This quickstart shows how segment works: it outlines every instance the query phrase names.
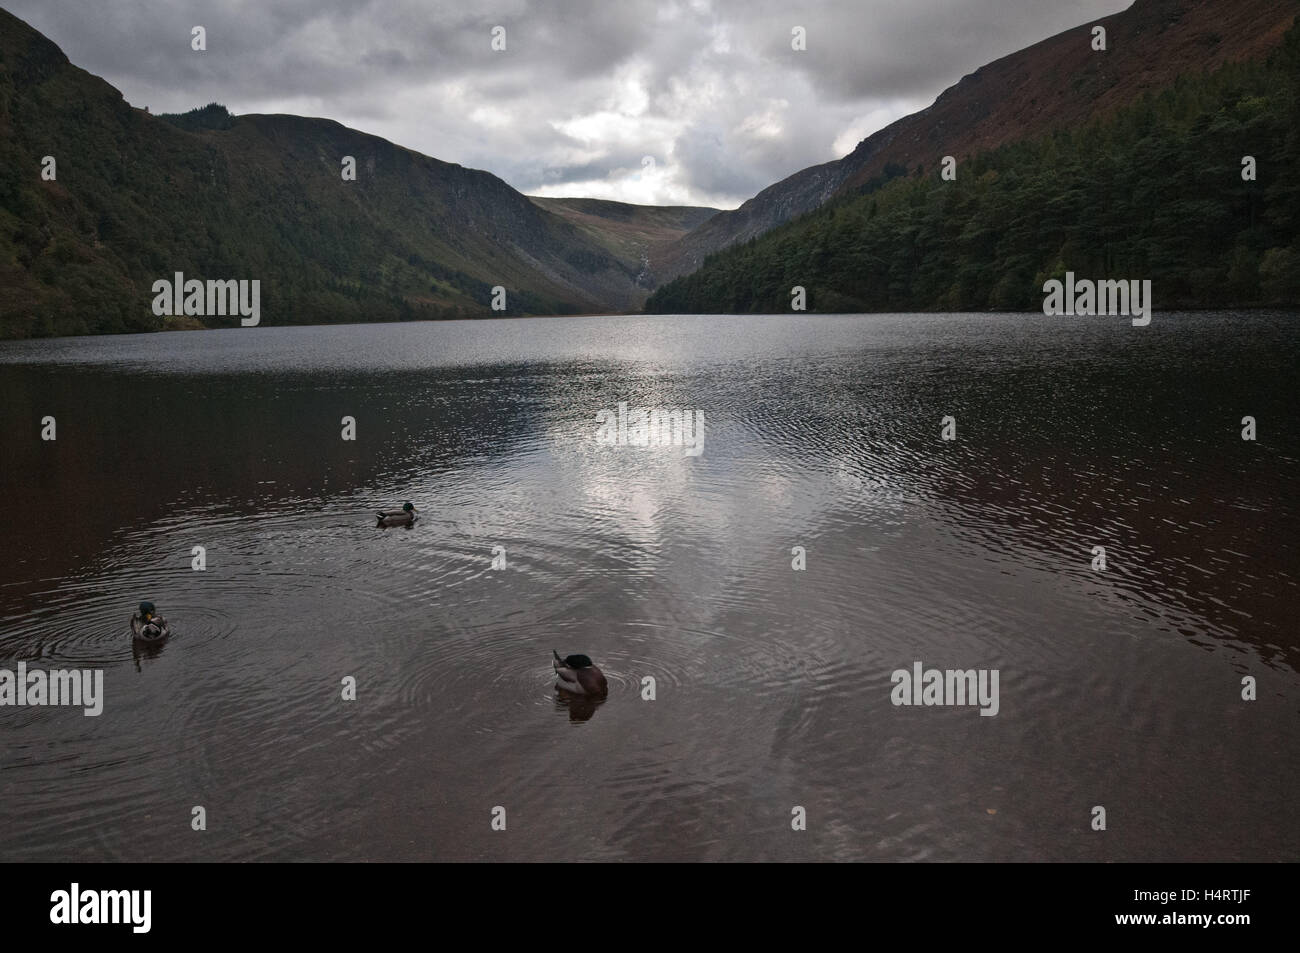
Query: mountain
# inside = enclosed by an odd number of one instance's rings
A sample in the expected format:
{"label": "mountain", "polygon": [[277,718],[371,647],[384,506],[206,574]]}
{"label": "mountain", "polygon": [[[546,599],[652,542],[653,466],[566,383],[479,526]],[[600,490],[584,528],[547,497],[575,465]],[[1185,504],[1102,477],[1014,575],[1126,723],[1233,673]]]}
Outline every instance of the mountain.
{"label": "mountain", "polygon": [[581,198],[553,198],[531,197],[535,203],[569,221],[601,245],[621,264],[635,269],[637,285],[648,290],[657,285],[657,277],[650,269],[650,258],[653,249],[674,242],[719,212],[715,208],[686,206],[640,206],[604,200]]}
{"label": "mountain", "polygon": [[[1215,69],[1228,62],[1257,58],[1278,45],[1297,14],[1297,0],[1138,0],[1126,10],[1073,28],[980,68],[942,93],[931,107],[897,121],[862,141],[849,156],[802,170],[762,191],[733,211],[722,212],[676,242],[655,250],[653,269],[665,280],[697,269],[709,254],[752,238],[825,204],[834,196],[857,189],[892,170],[934,169],[945,154],[962,161],[967,156],[1104,116],[1146,93],[1165,89],[1181,74]],[[1106,28],[1107,51],[1092,50],[1092,28],[1098,24]]]}
{"label": "mountain", "polygon": [[[557,200],[531,200],[491,174],[440,161],[330,121],[283,115],[232,115],[217,104],[179,116],[155,116],[129,105],[114,87],[71,64],[56,45],[13,15],[0,9],[0,336],[15,337],[139,330],[197,324],[194,318],[164,320],[152,314],[153,281],[181,272],[188,278],[260,280],[262,323],[273,324],[490,316],[493,286],[506,288],[507,314],[551,314],[636,309],[646,298],[643,242],[673,239],[712,210],[638,209],[609,202],[587,207]],[[356,158],[356,181],[342,180],[343,156]],[[45,156],[56,161],[53,181],[41,176]],[[235,325],[239,317],[203,318],[207,325]]]}
{"label": "mountain", "polygon": [[646,305],[655,312],[789,312],[794,286],[804,287],[806,311],[1030,310],[1042,307],[1044,283],[1074,274],[1080,278],[1148,282],[1156,309],[1300,305],[1300,28],[1297,24],[1267,56],[1225,63],[1212,72],[1190,70],[1164,89],[1089,120],[963,157],[951,181],[934,168],[911,170],[892,165],[858,187],[852,179],[819,208],[706,259],[702,267],[659,288]]}
{"label": "mountain", "polygon": [[[1223,300],[1287,300],[1289,198],[1275,168],[1291,147],[1272,119],[1287,106],[1282,72],[1244,99],[1222,83],[1204,92],[1227,117],[1220,125],[1203,101],[1180,99],[1182,116],[1150,104],[1150,95],[1231,63],[1257,63],[1279,45],[1296,12],[1298,0],[1138,0],[1127,11],[1096,21],[1107,28],[1108,51],[1092,51],[1090,22],[977,70],[941,95],[932,106],[865,139],[848,157],[794,174],[732,211],[631,206],[597,200],[528,198],[491,174],[440,161],[324,119],[232,114],[216,104],[179,116],[154,116],[128,105],[115,88],[69,63],[56,44],[0,9],[0,338],[194,326],[196,319],[154,316],[152,283],[181,271],[187,278],[260,280],[262,319],[269,324],[489,316],[495,286],[506,288],[506,314],[555,314],[668,308],[784,310],[789,284],[822,283],[814,308],[1009,306],[1024,299],[1022,284],[1072,258],[1154,268],[1189,301]],[[1213,187],[1170,153],[1168,143],[1112,118],[1141,103],[1180,147],[1194,151],[1223,146],[1223,129],[1256,136],[1267,187],[1206,198],[1169,192],[1169,180],[1193,190]],[[1116,175],[1080,130],[1097,125],[1132,162],[1145,166],[1158,154],[1172,174]],[[1051,209],[1047,232],[1020,227],[1014,248],[992,240],[1009,223],[1034,214],[1033,200]],[[947,199],[933,191],[937,161],[946,154],[958,157],[962,174]],[[658,284],[700,268],[708,256],[758,240],[751,251],[647,295]],[[1088,218],[1095,205],[1113,203],[1115,189],[1140,229],[1123,220]],[[1002,151],[1064,135],[1073,155]],[[1206,256],[1205,234],[1221,236],[1232,262]],[[1083,186],[1062,189],[1061,163],[1094,191],[1082,205]],[[873,249],[871,282],[851,278],[864,267],[852,252]],[[344,155],[356,159],[357,181],[339,176]],[[1151,245],[1147,252],[1119,234],[1127,227]],[[938,203],[949,219],[926,218],[925,203]],[[945,282],[937,265],[961,269],[961,280]],[[53,181],[40,175],[47,155],[58,163]],[[1137,203],[1158,198],[1166,205],[1144,213]],[[973,188],[975,172],[1001,182]],[[235,325],[232,317],[202,319],[207,325]],[[1181,234],[1174,207],[1192,224]],[[1192,278],[1193,262],[1211,279]]]}

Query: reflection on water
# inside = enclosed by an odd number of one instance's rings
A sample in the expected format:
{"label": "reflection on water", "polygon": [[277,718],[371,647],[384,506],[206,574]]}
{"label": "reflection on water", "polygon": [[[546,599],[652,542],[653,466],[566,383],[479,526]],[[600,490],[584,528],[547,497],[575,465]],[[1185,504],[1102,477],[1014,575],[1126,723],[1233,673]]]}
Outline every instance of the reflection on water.
{"label": "reflection on water", "polygon": [[596,711],[607,699],[603,697],[578,696],[556,689],[555,694],[556,711],[566,713],[570,721],[576,723],[586,722],[594,715]]}
{"label": "reflection on water", "polygon": [[[1161,315],[1140,333],[1121,321],[985,315],[614,318],[272,329],[11,343],[0,346],[0,496],[7,541],[0,555],[0,665],[104,667],[106,703],[99,719],[66,709],[0,708],[3,859],[1082,859],[1087,860],[1294,859],[1300,840],[1289,799],[1297,779],[1296,480],[1300,470],[1293,377],[1300,350],[1294,315]],[[595,412],[622,402],[703,409],[709,429],[702,457],[598,445]],[[936,667],[1000,670],[1001,713],[890,705],[890,673],[918,661]],[[610,682],[604,701],[555,691],[551,649],[591,654]],[[147,597],[174,627],[165,646],[132,647],[126,620]],[[422,517],[412,528],[378,529],[373,513],[411,500]],[[1095,803],[1112,818],[1104,838],[1087,829]],[[188,829],[194,804],[210,816],[202,837]],[[1239,700],[1244,675],[1259,680],[1258,702]],[[1259,420],[1258,442],[1239,439],[1244,415]],[[942,416],[956,417],[958,441],[939,440]],[[792,806],[807,808],[808,831],[790,831]],[[43,416],[57,418],[58,441],[38,439]],[[1107,573],[1090,570],[1094,545],[1107,547]],[[495,805],[507,807],[507,832],[490,830]],[[207,571],[191,570],[193,546],[206,548]],[[342,417],[356,418],[357,440],[342,440]],[[806,551],[807,571],[791,571],[794,546]],[[344,677],[356,678],[356,701],[341,699]]]}

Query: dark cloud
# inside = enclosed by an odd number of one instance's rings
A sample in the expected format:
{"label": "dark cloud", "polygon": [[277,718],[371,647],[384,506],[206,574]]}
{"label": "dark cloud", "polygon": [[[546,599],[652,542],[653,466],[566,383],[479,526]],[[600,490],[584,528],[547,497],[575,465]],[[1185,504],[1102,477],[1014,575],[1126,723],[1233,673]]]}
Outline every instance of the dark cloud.
{"label": "dark cloud", "polygon": [[[99,0],[9,0],[7,7],[58,43],[75,63],[111,81],[132,102],[161,113],[221,101],[237,112],[293,112],[332,118],[445,160],[491,170],[518,188],[643,202],[733,205],[800,168],[836,157],[886,122],[928,104],[944,88],[985,62],[1127,5],[1127,0],[835,0],[804,4],[778,0],[505,0],[488,4],[454,0]],[[189,48],[192,26],[206,27],[208,50],[200,55]],[[491,29],[498,24],[506,29],[506,51],[491,50]],[[791,29],[806,28],[807,51],[791,50]],[[653,171],[640,164],[645,155],[656,159]]]}

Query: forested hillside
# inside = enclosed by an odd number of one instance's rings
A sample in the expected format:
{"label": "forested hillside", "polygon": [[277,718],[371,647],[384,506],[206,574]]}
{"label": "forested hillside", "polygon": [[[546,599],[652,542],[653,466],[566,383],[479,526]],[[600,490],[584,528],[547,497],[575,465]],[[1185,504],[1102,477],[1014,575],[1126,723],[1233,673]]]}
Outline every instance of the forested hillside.
{"label": "forested hillside", "polygon": [[[793,285],[807,288],[808,311],[864,311],[1030,309],[1041,307],[1043,282],[1070,270],[1081,276],[1152,279],[1156,307],[1300,304],[1300,182],[1300,28],[1294,27],[1269,57],[1225,66],[1211,73],[1186,75],[1160,94],[1150,94],[1104,119],[975,155],[957,166],[956,181],[944,181],[939,166],[890,167],[855,190],[792,222],[707,259],[702,268],[659,289],[646,305],[653,312],[788,312]],[[1243,157],[1256,162],[1256,180],[1243,180]]]}

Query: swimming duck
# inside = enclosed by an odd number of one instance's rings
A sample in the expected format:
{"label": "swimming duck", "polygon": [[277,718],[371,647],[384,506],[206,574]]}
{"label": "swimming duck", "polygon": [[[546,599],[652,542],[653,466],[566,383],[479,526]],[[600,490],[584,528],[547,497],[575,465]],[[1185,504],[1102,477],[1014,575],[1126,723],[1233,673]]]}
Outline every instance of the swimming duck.
{"label": "swimming duck", "polygon": [[412,525],[419,517],[412,503],[405,502],[401,511],[381,511],[377,514],[378,525],[387,527],[392,526]]}
{"label": "swimming duck", "polygon": [[587,655],[575,654],[562,658],[553,650],[553,666],[557,676],[556,688],[578,695],[601,696],[607,694],[608,689],[606,677]]}
{"label": "swimming duck", "polygon": [[130,626],[134,640],[147,643],[160,642],[170,635],[168,623],[163,617],[157,614],[153,602],[143,601],[139,603],[137,614],[131,615]]}

